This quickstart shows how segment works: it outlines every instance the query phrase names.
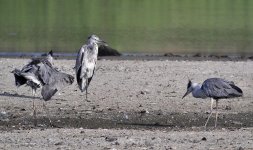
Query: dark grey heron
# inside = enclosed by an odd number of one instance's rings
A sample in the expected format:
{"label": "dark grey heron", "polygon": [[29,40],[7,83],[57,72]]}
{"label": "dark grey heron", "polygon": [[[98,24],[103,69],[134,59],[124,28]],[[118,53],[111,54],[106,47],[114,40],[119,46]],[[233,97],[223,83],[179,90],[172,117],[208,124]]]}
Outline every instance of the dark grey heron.
{"label": "dark grey heron", "polygon": [[98,49],[99,45],[107,45],[105,42],[100,39],[96,35],[93,35],[89,36],[86,44],[82,45],[77,55],[75,67],[76,71],[76,75],[77,81],[79,88],[81,91],[82,92],[86,91],[86,101],[87,99],[88,87],[91,81],[95,71],[96,67],[98,53]]}
{"label": "dark grey heron", "polygon": [[187,91],[182,98],[182,99],[187,95],[190,93],[192,93],[193,97],[197,98],[201,98],[204,99],[209,97],[210,99],[211,97],[211,111],[205,124],[205,129],[212,114],[214,100],[216,100],[216,112],[215,127],[217,126],[218,110],[218,100],[221,99],[231,98],[240,97],[243,95],[243,91],[231,81],[229,81],[219,78],[210,78],[206,80],[205,80],[202,85],[197,83],[193,83],[189,80],[187,87]]}
{"label": "dark grey heron", "polygon": [[[52,66],[53,57],[52,56],[52,52],[49,52],[46,58],[34,58],[26,65],[20,70],[18,69],[13,70],[12,73],[14,74],[16,87],[17,86],[18,87],[22,85],[26,85],[31,87],[33,96],[35,99],[35,94],[37,89],[41,87],[42,87],[41,94],[44,100],[45,101],[46,101],[50,100],[53,95],[60,89],[64,87],[73,83],[74,81],[74,77],[68,74],[60,72]],[[33,105],[34,115],[33,115],[36,121],[36,108],[34,102],[34,98],[33,101]],[[43,106],[45,110],[46,108],[45,103],[43,101]],[[50,122],[51,124],[51,120],[49,118]]]}

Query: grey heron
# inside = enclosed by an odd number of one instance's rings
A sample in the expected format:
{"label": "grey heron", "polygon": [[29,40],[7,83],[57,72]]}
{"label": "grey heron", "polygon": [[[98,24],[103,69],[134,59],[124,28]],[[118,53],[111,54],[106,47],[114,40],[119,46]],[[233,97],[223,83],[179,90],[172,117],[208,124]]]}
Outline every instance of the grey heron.
{"label": "grey heron", "polygon": [[98,49],[99,45],[107,45],[105,42],[95,35],[90,35],[92,36],[89,36],[86,44],[82,45],[77,55],[75,67],[76,71],[76,77],[79,88],[81,91],[82,92],[86,91],[86,101],[87,99],[88,87],[91,81],[95,71],[96,67],[98,53]]}
{"label": "grey heron", "polygon": [[[32,90],[33,97],[35,97],[36,90],[41,87],[42,87],[41,94],[44,100],[45,101],[46,101],[50,100],[53,95],[60,89],[64,87],[73,83],[74,81],[74,77],[68,74],[60,72],[52,66],[53,57],[52,56],[52,52],[53,51],[49,52],[46,58],[34,58],[26,65],[20,70],[18,69],[13,70],[12,72],[14,75],[15,79],[15,83],[17,87],[24,85],[31,86]],[[34,102],[34,98],[33,101],[33,105],[34,115],[33,115],[36,121],[36,108]],[[46,107],[44,101],[43,104],[44,108]]]}
{"label": "grey heron", "polygon": [[211,98],[211,110],[210,115],[209,115],[205,124],[205,129],[212,114],[214,100],[216,100],[216,110],[215,127],[217,126],[218,110],[218,101],[219,99],[223,99],[230,98],[239,97],[243,96],[243,92],[239,87],[234,84],[234,82],[225,80],[220,78],[210,78],[206,80],[205,80],[202,85],[197,83],[193,83],[189,80],[187,87],[187,92],[183,95],[182,99],[187,95],[191,93],[192,93],[193,97],[197,98],[201,98],[203,99],[207,98]]}

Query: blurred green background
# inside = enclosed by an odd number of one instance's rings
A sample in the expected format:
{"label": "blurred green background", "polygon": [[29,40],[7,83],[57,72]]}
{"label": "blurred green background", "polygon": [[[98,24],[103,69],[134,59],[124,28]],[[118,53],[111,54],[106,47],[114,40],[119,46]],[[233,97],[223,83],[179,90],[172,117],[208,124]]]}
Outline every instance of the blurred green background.
{"label": "blurred green background", "polygon": [[29,52],[40,52],[47,51],[52,49],[59,52],[76,52],[85,41],[90,34],[96,34],[107,42],[112,47],[122,52],[139,52],[166,53],[170,52],[175,53],[233,53],[248,54],[253,52],[253,0],[0,0],[0,51],[5,52],[16,52],[20,51]]}

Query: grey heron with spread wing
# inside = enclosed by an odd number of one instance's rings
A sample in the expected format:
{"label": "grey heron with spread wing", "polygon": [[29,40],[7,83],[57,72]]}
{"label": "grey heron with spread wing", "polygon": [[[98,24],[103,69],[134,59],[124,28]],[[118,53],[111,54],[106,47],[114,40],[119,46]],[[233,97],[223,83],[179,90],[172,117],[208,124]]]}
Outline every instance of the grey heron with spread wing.
{"label": "grey heron with spread wing", "polygon": [[218,110],[217,112],[218,106],[218,100],[221,99],[229,98],[240,97],[243,95],[243,91],[231,81],[229,81],[219,78],[210,78],[206,80],[205,80],[202,85],[197,83],[193,83],[189,80],[187,87],[187,91],[182,98],[182,99],[187,95],[191,93],[192,93],[193,97],[197,98],[201,98],[203,99],[207,98],[211,98],[211,110],[210,115],[209,115],[205,124],[205,129],[212,114],[214,100],[216,100],[216,112],[215,127],[217,126]]}
{"label": "grey heron with spread wing", "polygon": [[[34,58],[26,65],[20,70],[18,69],[13,70],[12,72],[14,75],[15,79],[15,83],[17,87],[24,85],[31,86],[32,90],[33,97],[35,97],[36,90],[41,87],[42,87],[41,94],[44,100],[46,101],[50,100],[53,95],[60,89],[64,87],[73,83],[74,81],[74,77],[68,74],[60,72],[52,66],[53,57],[52,56],[52,52],[53,51],[49,52],[46,58]],[[33,98],[33,103],[34,117],[36,120],[36,108],[34,103],[34,99]],[[45,109],[45,105],[43,101],[43,105]]]}
{"label": "grey heron with spread wing", "polygon": [[87,99],[87,95],[88,87],[91,81],[95,71],[96,67],[98,53],[98,49],[99,45],[107,45],[105,42],[100,39],[96,35],[92,35],[90,36],[89,36],[86,44],[82,45],[77,55],[75,67],[76,71],[76,77],[79,88],[82,92],[86,91],[86,101]]}

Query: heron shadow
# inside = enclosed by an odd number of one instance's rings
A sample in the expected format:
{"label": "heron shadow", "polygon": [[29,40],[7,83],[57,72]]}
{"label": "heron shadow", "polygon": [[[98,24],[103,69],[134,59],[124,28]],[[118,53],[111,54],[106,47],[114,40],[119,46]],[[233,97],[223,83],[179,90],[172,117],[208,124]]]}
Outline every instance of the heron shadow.
{"label": "heron shadow", "polygon": [[30,96],[24,95],[20,95],[16,93],[2,92],[4,93],[0,93],[0,96],[13,97],[21,98],[34,99],[42,99],[39,97]]}

